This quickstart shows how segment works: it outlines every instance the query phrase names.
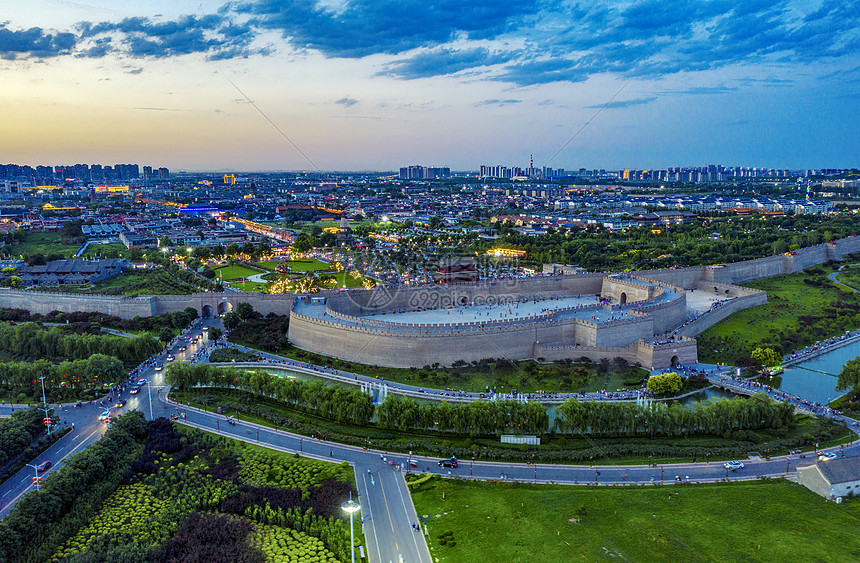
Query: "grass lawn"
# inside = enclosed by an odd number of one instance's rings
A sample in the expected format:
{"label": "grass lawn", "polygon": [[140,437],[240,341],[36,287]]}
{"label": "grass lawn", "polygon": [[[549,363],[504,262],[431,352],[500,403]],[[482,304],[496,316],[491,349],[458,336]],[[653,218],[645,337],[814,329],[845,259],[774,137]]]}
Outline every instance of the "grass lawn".
{"label": "grass lawn", "polygon": [[[290,348],[276,353],[302,361],[309,361],[318,365],[328,365],[368,376],[421,387],[448,388],[482,393],[488,389],[494,389],[498,392],[509,392],[514,389],[526,393],[539,391],[556,392],[560,391],[575,392],[582,390],[589,392],[601,390],[615,391],[624,388],[641,388],[647,376],[647,372],[630,366],[620,367],[611,363],[606,374],[600,374],[595,364],[573,364],[571,368],[587,375],[582,378],[568,377],[554,364],[538,364],[530,360],[513,363],[494,362],[484,365],[433,369],[391,368],[361,364],[326,357],[303,351],[297,348]],[[246,345],[253,344],[240,342]]]}
{"label": "grass lawn", "polygon": [[697,336],[699,361],[708,362],[726,361],[734,363],[739,357],[748,356],[756,346],[770,347],[783,354],[802,348],[820,340],[860,327],[860,295],[847,288],[833,284],[825,274],[835,271],[832,267],[820,266],[798,274],[777,276],[748,283],[743,285],[767,291],[769,303],[738,312]]}
{"label": "grass lawn", "polygon": [[215,269],[216,275],[222,276],[225,281],[246,278],[261,273],[261,271],[252,269],[244,266],[233,265],[231,266],[224,266]]}
{"label": "grass lawn", "polygon": [[283,263],[290,267],[293,272],[320,271],[328,270],[332,267],[324,262],[314,259],[296,260],[284,261]]}
{"label": "grass lawn", "polygon": [[[854,500],[836,506],[797,484],[782,480],[683,486],[633,487],[580,487],[515,485],[434,479],[412,495],[419,516],[428,515],[429,543],[435,562],[485,561],[494,562],[585,561],[607,560],[624,561],[803,561],[850,562],[860,560],[860,545],[856,533],[860,520],[860,501]],[[456,546],[440,545],[438,535],[451,530]]]}
{"label": "grass lawn", "polygon": [[99,255],[103,256],[107,253],[113,251],[117,252],[120,257],[124,257],[128,250],[123,243],[111,243],[109,244],[101,244],[89,245],[82,256],[82,257],[89,258],[95,257]]}
{"label": "grass lawn", "polygon": [[26,233],[22,242],[17,245],[11,245],[3,248],[3,254],[8,254],[15,257],[25,254],[31,255],[38,254],[48,255],[54,253],[63,255],[65,257],[72,257],[81,245],[69,245],[63,244],[59,233]]}
{"label": "grass lawn", "polygon": [[842,270],[839,273],[836,277],[839,281],[860,291],[860,268],[856,267],[847,267]]}
{"label": "grass lawn", "polygon": [[235,282],[228,284],[231,286],[241,291],[248,292],[252,292],[256,293],[261,291],[266,292],[268,285],[267,283],[253,282],[247,282],[243,284],[242,282]]}
{"label": "grass lawn", "polygon": [[175,278],[162,268],[157,270],[134,271],[118,275],[93,285],[73,286],[59,286],[50,290],[66,293],[101,293],[115,295],[133,296],[144,295],[179,295],[192,293],[200,290],[195,286]]}

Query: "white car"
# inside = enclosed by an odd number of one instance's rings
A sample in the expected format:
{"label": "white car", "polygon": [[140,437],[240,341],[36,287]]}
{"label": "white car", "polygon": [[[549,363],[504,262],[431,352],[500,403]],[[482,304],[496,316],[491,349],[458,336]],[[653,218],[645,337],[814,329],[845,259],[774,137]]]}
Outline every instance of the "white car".
{"label": "white car", "polygon": [[159,365],[154,368],[154,369],[157,373],[158,372],[163,370],[163,366]]}
{"label": "white car", "polygon": [[738,469],[743,469],[744,465],[741,461],[733,460],[728,462],[724,463],[724,466],[727,470],[734,471]]}
{"label": "white car", "polygon": [[819,455],[818,458],[821,461],[827,461],[832,460],[837,458],[837,454],[834,452],[827,452]]}

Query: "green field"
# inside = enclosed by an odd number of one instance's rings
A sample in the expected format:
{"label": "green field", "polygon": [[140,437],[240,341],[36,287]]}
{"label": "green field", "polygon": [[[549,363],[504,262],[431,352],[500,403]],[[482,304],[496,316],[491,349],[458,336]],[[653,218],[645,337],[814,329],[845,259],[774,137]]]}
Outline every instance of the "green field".
{"label": "green field", "polygon": [[261,273],[261,271],[238,265],[232,265],[228,266],[223,266],[215,269],[216,275],[221,276],[226,281],[246,278]]}
{"label": "green field", "polygon": [[749,287],[764,290],[768,293],[768,303],[738,312],[697,336],[699,360],[705,362],[734,362],[747,357],[756,346],[770,347],[785,355],[821,340],[860,327],[860,295],[847,288],[833,284],[826,276],[835,270],[829,266],[820,266],[798,274],[776,276],[744,284]]}
{"label": "green field", "polygon": [[248,292],[255,292],[266,291],[268,285],[267,283],[253,282],[247,282],[243,284],[242,282],[236,282],[228,284],[231,286],[241,291]]}
{"label": "green field", "polygon": [[95,293],[130,296],[147,295],[181,295],[199,291],[198,287],[175,278],[168,272],[162,269],[148,270],[134,271],[118,275],[93,285],[73,286],[59,286],[45,289],[67,293]]}
{"label": "green field", "polygon": [[8,254],[12,256],[42,254],[46,256],[50,254],[60,254],[67,258],[72,257],[81,245],[69,245],[63,244],[59,233],[37,233],[31,232],[25,234],[23,242],[17,245],[11,245],[3,248],[3,254]]}
{"label": "green field", "polygon": [[[860,545],[856,533],[860,519],[860,501],[852,500],[839,505],[825,500],[801,486],[783,480],[685,486],[617,487],[532,486],[444,480],[436,478],[412,494],[419,516],[428,516],[429,545],[435,562],[485,561],[489,562],[600,561],[792,561],[851,562],[860,560]],[[455,546],[442,545],[439,536],[451,530]]]}
{"label": "green field", "polygon": [[290,267],[293,272],[323,271],[328,270],[332,267],[329,264],[315,259],[310,259],[306,260],[293,260],[282,262]]}
{"label": "green field", "polygon": [[121,257],[125,256],[125,254],[129,252],[125,245],[117,242],[117,243],[89,245],[81,257],[88,258],[92,258],[98,256],[104,257],[107,253],[116,252]]}

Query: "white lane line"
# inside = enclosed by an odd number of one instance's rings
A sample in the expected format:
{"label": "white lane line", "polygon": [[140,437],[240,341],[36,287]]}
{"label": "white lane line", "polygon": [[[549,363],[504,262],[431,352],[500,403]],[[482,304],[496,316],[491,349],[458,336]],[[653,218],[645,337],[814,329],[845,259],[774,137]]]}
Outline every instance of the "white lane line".
{"label": "white lane line", "polygon": [[[401,487],[405,486],[405,477],[401,474],[400,479],[396,479],[398,486],[397,488],[400,495],[406,519],[411,522],[412,517],[409,512]],[[419,532],[413,532],[412,536],[419,561],[422,561],[422,552],[415,537],[415,533],[421,533],[419,528]],[[417,510],[414,516],[417,522]],[[414,511],[414,504],[413,509]]]}
{"label": "white lane line", "polygon": [[[375,528],[375,520],[371,518],[371,530],[373,534],[375,543],[377,548],[378,556],[378,561],[382,562],[381,551],[379,546],[377,534]],[[367,481],[365,476],[364,481],[367,503],[367,508],[368,516],[371,516],[370,501],[370,497],[369,490],[367,486]]]}

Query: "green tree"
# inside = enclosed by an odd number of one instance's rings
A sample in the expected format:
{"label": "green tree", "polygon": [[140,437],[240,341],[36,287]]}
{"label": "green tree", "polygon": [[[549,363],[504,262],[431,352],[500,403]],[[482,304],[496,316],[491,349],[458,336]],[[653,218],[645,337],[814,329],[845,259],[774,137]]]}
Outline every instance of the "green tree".
{"label": "green tree", "polygon": [[650,377],[647,382],[647,389],[656,395],[658,395],[673,393],[680,389],[683,385],[683,381],[680,375],[674,372],[671,372]]}
{"label": "green tree", "polygon": [[255,312],[252,305],[247,302],[239,302],[236,308],[236,311],[241,319],[245,320],[252,317]]}
{"label": "green tree", "polygon": [[849,360],[843,368],[838,377],[836,388],[839,391],[850,389],[855,392],[860,391],[860,358],[854,358],[856,359]]}
{"label": "green tree", "polygon": [[171,329],[167,327],[162,327],[159,332],[159,338],[161,341],[166,343],[170,341],[174,338],[174,333]]}
{"label": "green tree", "polygon": [[778,352],[770,348],[766,348],[756,347],[751,354],[751,358],[763,366],[768,367],[776,366],[781,364],[782,359]]}
{"label": "green tree", "polygon": [[210,327],[209,332],[209,338],[214,341],[219,339],[222,335],[222,331],[220,328],[216,327]]}

